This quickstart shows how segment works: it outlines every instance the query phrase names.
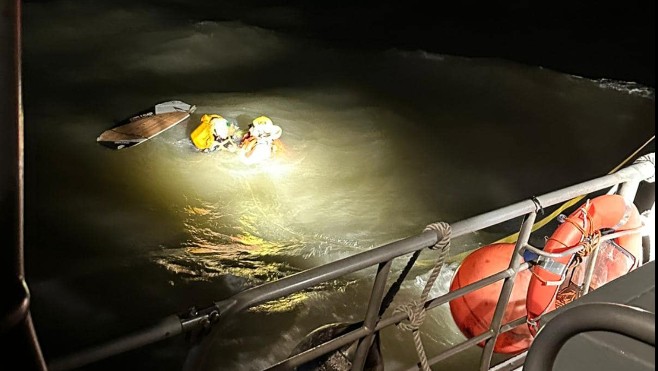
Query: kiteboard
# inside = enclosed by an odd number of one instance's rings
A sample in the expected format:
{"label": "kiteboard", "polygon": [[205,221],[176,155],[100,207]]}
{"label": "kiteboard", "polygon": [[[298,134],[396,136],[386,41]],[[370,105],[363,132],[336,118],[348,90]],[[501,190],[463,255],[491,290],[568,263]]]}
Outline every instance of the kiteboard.
{"label": "kiteboard", "polygon": [[180,101],[169,101],[155,105],[152,109],[133,117],[113,128],[105,131],[97,138],[97,142],[107,147],[115,149],[124,149],[138,145],[158,135],[190,117],[197,107]]}

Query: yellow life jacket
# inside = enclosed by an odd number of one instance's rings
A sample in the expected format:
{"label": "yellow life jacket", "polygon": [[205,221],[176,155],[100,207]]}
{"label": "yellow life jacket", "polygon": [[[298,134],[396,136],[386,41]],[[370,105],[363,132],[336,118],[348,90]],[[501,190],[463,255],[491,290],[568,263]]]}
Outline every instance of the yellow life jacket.
{"label": "yellow life jacket", "polygon": [[206,114],[201,117],[201,123],[191,134],[191,139],[193,143],[197,148],[201,150],[210,148],[215,140],[213,132],[213,124],[211,124],[211,120],[215,118],[223,119],[223,117],[215,114],[209,115]]}

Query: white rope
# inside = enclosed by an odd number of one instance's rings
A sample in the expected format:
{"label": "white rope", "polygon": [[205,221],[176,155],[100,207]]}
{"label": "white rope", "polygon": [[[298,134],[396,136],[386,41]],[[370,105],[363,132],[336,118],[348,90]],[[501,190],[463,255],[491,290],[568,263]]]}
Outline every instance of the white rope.
{"label": "white rope", "polygon": [[420,360],[421,368],[424,371],[430,371],[430,369],[420,334],[419,329],[426,317],[426,312],[425,305],[432,287],[439,276],[450,246],[451,228],[449,224],[442,222],[429,224],[424,231],[435,231],[442,237],[437,243],[429,248],[433,250],[440,250],[439,255],[426,284],[420,297],[420,301],[414,301],[397,307],[394,312],[402,312],[406,314],[408,318],[408,323],[399,323],[398,327],[404,330],[411,331],[413,336],[415,346]]}

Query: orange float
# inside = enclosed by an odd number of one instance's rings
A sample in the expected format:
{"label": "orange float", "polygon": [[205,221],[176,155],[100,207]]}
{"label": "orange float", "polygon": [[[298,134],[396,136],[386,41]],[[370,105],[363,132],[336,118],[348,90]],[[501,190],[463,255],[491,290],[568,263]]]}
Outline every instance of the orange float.
{"label": "orange float", "polygon": [[[589,201],[574,212],[559,226],[547,242],[544,251],[551,253],[559,253],[579,245],[595,245],[603,230],[611,232],[618,232],[636,229],[642,226],[639,213],[635,205],[626,202],[622,196],[616,195],[603,195]],[[535,335],[537,328],[537,322],[543,314],[554,309],[556,296],[559,288],[565,276],[574,254],[565,257],[545,260],[546,264],[539,263],[531,268],[532,277],[529,283],[527,297],[528,328]],[[604,262],[604,272],[607,277],[596,277],[599,285],[619,277],[638,266],[642,260],[642,242],[640,233],[632,233],[614,239],[615,243],[633,256],[633,262],[629,264],[621,259],[612,259]]]}
{"label": "orange float", "polygon": [[[503,279],[497,282],[450,301],[450,308],[454,321],[466,337],[471,338],[488,330],[492,321],[496,305],[502,289]],[[453,291],[507,269],[509,266],[515,245],[508,243],[500,243],[486,246],[475,251],[465,258],[456,272],[449,291]],[[509,304],[503,316],[503,324],[526,315],[526,295],[531,274],[528,270],[517,273]],[[532,336],[526,326],[520,326],[499,335],[493,350],[500,353],[518,353],[528,348],[532,340]]]}

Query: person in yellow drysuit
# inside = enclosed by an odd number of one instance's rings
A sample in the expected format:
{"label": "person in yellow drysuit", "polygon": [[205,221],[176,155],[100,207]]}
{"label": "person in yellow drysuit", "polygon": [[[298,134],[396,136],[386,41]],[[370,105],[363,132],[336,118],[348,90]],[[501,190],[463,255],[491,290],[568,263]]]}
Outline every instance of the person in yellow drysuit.
{"label": "person in yellow drysuit", "polygon": [[202,115],[201,123],[191,134],[191,139],[196,148],[204,152],[211,152],[219,149],[234,152],[237,150],[240,139],[238,127],[221,116],[213,114],[209,115]]}

